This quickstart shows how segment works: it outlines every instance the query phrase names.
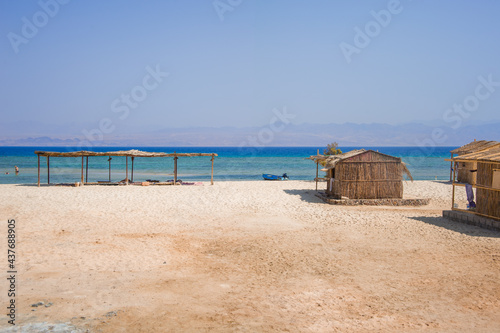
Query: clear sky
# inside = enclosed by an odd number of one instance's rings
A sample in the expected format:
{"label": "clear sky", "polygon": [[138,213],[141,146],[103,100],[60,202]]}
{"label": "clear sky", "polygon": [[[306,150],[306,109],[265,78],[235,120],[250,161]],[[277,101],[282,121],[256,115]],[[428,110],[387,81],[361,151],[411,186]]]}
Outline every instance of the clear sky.
{"label": "clear sky", "polygon": [[[18,1],[0,0],[0,82],[2,123],[30,120],[53,124],[97,122],[104,118],[122,121],[125,126],[179,127],[204,126],[261,126],[269,123],[273,108],[285,108],[295,116],[293,123],[399,123],[448,119],[448,123],[460,116],[464,122],[486,122],[500,119],[500,82],[500,38],[500,2],[495,0],[470,1],[444,0],[359,1],[349,0],[224,0],[72,1],[64,0]],[[465,102],[469,103],[470,112],[460,114],[446,109]]]}

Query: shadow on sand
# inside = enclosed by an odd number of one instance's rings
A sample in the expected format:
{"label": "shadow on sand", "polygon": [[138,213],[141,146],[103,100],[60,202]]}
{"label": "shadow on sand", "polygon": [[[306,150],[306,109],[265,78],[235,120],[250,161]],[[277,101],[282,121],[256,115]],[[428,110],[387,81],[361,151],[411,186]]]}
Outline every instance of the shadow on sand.
{"label": "shadow on sand", "polygon": [[31,184],[33,183],[26,183],[22,184],[11,184],[17,186],[30,187],[63,187],[61,186],[70,187],[74,187],[74,183],[64,183],[58,184],[60,183],[56,183],[46,184],[48,183],[41,184],[38,186],[37,183]]}
{"label": "shadow on sand", "polygon": [[302,200],[309,203],[324,203],[324,201],[314,195],[317,193],[315,190],[284,190],[284,192],[290,195],[300,196],[301,200]]}
{"label": "shadow on sand", "polygon": [[451,181],[439,180],[431,180],[431,182],[442,184],[446,184],[451,185],[452,183]]}
{"label": "shadow on sand", "polygon": [[500,238],[500,232],[483,228],[476,226],[468,224],[450,220],[441,216],[439,217],[417,216],[408,218],[419,221],[442,228],[443,228],[460,233],[470,236],[496,238]]}

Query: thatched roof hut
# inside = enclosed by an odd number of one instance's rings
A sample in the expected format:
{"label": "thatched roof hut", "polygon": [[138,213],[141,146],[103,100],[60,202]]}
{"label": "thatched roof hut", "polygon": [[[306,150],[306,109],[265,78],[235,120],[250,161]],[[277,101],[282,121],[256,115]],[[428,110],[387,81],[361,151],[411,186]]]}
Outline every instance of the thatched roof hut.
{"label": "thatched roof hut", "polygon": [[500,145],[500,142],[494,141],[480,140],[478,141],[474,140],[474,141],[455,149],[451,151],[452,154],[457,155],[461,155],[468,154],[485,150]]}
{"label": "thatched roof hut", "polygon": [[404,163],[399,158],[384,154],[371,150],[359,149],[336,155],[313,158],[313,155],[310,159],[325,165],[322,171],[327,171],[327,194],[339,199],[345,197],[352,199],[378,199],[397,198],[401,199],[403,196],[403,174],[406,174],[412,180],[412,176]]}
{"label": "thatched roof hut", "polygon": [[[450,161],[457,163],[474,163],[477,168],[476,184],[471,184],[473,188],[476,188],[476,210],[468,212],[500,220],[500,145],[494,145],[489,148],[484,150],[454,157]],[[462,210],[454,207],[454,200],[455,186],[465,186],[460,183],[455,183],[455,179],[453,179],[453,187],[452,210]]]}
{"label": "thatched roof hut", "polygon": [[[479,140],[479,141],[474,140],[474,141],[455,149],[450,151],[452,160],[456,154],[459,156],[490,150],[488,149],[496,148],[500,147],[500,142],[494,141]],[[476,184],[477,178],[477,171],[478,167],[475,161],[470,160],[469,162],[463,161],[456,164],[456,177],[458,182],[471,184],[472,185]],[[451,165],[450,174],[450,182],[452,179],[453,165]]]}

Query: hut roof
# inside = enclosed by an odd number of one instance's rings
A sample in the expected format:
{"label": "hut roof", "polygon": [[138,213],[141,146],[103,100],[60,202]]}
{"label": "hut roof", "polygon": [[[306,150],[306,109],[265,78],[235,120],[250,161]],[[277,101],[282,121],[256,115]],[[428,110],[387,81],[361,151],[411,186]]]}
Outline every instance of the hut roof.
{"label": "hut roof", "polygon": [[[345,153],[334,155],[324,155],[320,154],[314,155],[304,159],[314,160],[312,161],[317,162],[325,163],[329,160],[333,158],[342,158],[342,156],[346,156],[345,159],[346,158],[348,157],[358,155],[353,153],[353,152],[360,152],[367,151],[364,149],[361,149],[357,150],[353,150]],[[346,155],[352,153],[354,154],[347,156]]]}
{"label": "hut roof", "polygon": [[[407,175],[410,180],[413,181],[413,178],[409,170],[404,162],[402,162],[400,158],[378,152],[372,150],[358,149],[359,150],[354,150],[344,153],[336,155],[324,156],[326,158],[318,158],[318,161],[325,161],[325,167],[321,171],[327,171],[334,168],[339,162],[367,152],[372,152],[383,156],[387,158],[387,160],[392,160],[397,161],[401,163],[403,169],[403,173]],[[315,160],[315,158],[320,156],[311,156],[309,159]]]}
{"label": "hut roof", "polygon": [[353,150],[345,153],[334,155],[330,155],[328,156],[324,159],[326,163],[324,169],[323,167],[322,171],[327,171],[327,170],[335,168],[336,164],[345,159],[358,155],[362,153],[367,152],[368,151],[364,149],[360,149],[358,150]]}
{"label": "hut roof", "polygon": [[494,147],[484,150],[467,154],[454,157],[451,161],[462,162],[485,161],[500,163],[500,146],[492,146]]}
{"label": "hut roof", "polygon": [[38,151],[34,153],[40,156],[61,157],[69,157],[92,156],[118,156],[141,157],[183,157],[206,156],[219,156],[215,153],[175,153],[153,152],[147,152],[133,149],[135,150],[103,152],[84,151],[66,152]]}
{"label": "hut roof", "polygon": [[307,159],[315,161],[313,162],[318,162],[323,161],[330,156],[328,155],[323,155],[318,153],[317,155],[311,155],[310,157],[304,158]]}
{"label": "hut roof", "polygon": [[342,161],[364,153],[371,152],[384,157],[386,161],[389,160],[393,160],[399,162],[402,160],[400,158],[374,151],[373,150],[357,149],[359,150],[354,150],[344,153],[336,155],[332,155],[328,156],[325,160],[325,168],[321,170],[323,171],[327,171],[326,170],[335,168],[335,167],[338,163]]}
{"label": "hut roof", "polygon": [[480,141],[474,141],[455,149],[451,151],[449,151],[453,154],[463,155],[481,151],[492,148],[497,146],[500,147],[500,142],[494,141],[478,140]]}

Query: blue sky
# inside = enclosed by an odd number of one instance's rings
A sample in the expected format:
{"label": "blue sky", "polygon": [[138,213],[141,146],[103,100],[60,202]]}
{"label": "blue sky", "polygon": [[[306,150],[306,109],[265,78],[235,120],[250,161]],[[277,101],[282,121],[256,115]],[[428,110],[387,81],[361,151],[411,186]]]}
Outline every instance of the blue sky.
{"label": "blue sky", "polygon": [[[293,123],[369,123],[444,122],[453,125],[453,120],[460,116],[463,124],[500,120],[500,86],[482,87],[482,98],[471,112],[460,114],[446,110],[474,95],[481,77],[500,83],[500,1],[465,1],[396,0],[388,1],[223,0],[141,1],[16,1],[0,0],[0,78],[2,121],[7,124],[25,120],[61,125],[97,123],[106,117],[124,128],[223,126],[261,126],[268,123],[273,109],[286,107],[295,117]],[[340,45],[356,46],[356,28],[371,35],[368,45],[363,45],[347,59]],[[372,12],[390,14],[383,25],[377,22]],[[121,97],[134,92],[134,107],[127,106]],[[165,76],[156,81],[148,74],[158,68]],[[128,108],[127,115],[116,110],[119,106]],[[28,30],[26,22],[35,26],[37,33]]]}

